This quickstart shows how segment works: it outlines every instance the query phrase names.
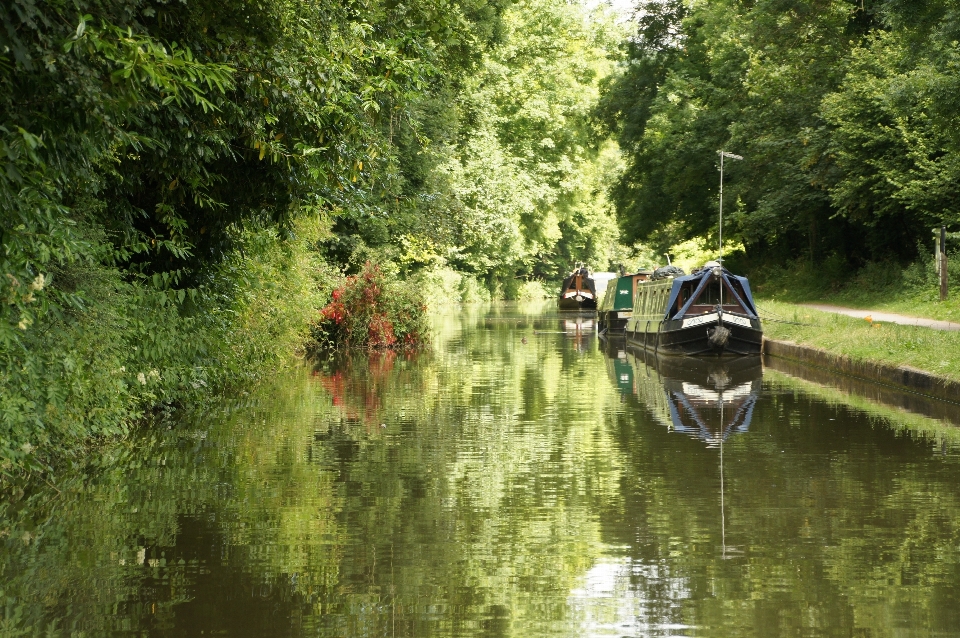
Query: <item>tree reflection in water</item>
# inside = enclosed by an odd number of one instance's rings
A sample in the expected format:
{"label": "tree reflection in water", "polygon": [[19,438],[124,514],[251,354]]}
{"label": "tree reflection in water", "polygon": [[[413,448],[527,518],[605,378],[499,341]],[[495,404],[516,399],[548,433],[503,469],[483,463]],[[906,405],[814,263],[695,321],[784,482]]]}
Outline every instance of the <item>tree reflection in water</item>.
{"label": "tree reflection in water", "polygon": [[[8,493],[0,506],[2,635],[71,634],[399,636],[938,635],[960,635],[960,461],[956,431],[926,417],[865,407],[850,397],[792,377],[733,367],[677,373],[629,352],[602,351],[591,331],[558,329],[558,317],[538,307],[493,306],[434,318],[434,346],[420,355],[352,359],[294,370],[253,392],[184,419],[169,430],[155,427],[64,472],[54,489]],[[724,509],[718,507],[722,441]]]}

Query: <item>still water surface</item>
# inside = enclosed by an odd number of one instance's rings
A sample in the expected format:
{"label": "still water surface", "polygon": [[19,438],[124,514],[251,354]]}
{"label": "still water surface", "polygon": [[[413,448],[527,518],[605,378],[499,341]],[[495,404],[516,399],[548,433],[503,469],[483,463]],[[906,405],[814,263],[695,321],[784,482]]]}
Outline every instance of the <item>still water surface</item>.
{"label": "still water surface", "polygon": [[267,385],[168,428],[143,434],[51,488],[4,503],[0,525],[0,636],[44,635],[416,637],[507,636],[960,636],[960,438],[948,403],[886,407],[880,390],[848,388],[797,368],[780,370],[747,361],[711,365],[659,362],[595,338],[589,320],[568,321],[541,307],[498,306],[435,317],[433,349],[415,356],[385,354],[296,369]]}

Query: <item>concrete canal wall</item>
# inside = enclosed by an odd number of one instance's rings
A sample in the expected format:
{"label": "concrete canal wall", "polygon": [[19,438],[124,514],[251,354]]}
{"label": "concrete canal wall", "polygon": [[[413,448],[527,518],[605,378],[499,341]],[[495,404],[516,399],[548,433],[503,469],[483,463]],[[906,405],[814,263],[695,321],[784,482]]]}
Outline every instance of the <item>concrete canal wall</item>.
{"label": "concrete canal wall", "polygon": [[804,363],[873,382],[887,385],[943,400],[960,403],[960,383],[908,366],[897,366],[853,359],[817,348],[784,341],[780,341],[763,338],[763,355]]}

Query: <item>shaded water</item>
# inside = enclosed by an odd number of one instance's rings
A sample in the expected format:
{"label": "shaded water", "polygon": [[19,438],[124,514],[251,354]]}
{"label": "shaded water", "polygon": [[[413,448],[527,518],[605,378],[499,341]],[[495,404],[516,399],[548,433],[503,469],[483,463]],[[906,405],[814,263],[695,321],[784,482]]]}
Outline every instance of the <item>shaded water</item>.
{"label": "shaded water", "polygon": [[380,355],[295,371],[173,428],[145,433],[47,489],[5,500],[0,515],[0,635],[299,636],[960,636],[960,439],[949,403],[909,412],[808,371],[743,361],[713,365],[656,361],[596,339],[589,319],[565,320],[541,309],[511,306],[436,317],[434,349],[418,356]]}

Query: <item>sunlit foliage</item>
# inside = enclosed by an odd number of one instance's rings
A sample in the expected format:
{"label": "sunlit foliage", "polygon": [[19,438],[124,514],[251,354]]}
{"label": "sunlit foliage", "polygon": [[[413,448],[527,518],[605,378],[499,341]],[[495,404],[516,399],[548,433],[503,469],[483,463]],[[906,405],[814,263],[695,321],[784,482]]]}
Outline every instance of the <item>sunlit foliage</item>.
{"label": "sunlit foliage", "polygon": [[318,351],[365,348],[371,349],[412,348],[423,346],[427,336],[425,317],[427,307],[414,289],[387,276],[381,268],[368,262],[361,273],[349,276],[332,291],[330,302],[321,309],[311,325],[311,349]]}
{"label": "sunlit foliage", "polygon": [[588,116],[598,96],[599,80],[611,70],[609,56],[621,34],[611,16],[599,10],[592,14],[579,4],[520,0],[505,10],[497,43],[486,50],[467,76],[436,79],[443,86],[415,100],[408,127],[391,121],[390,135],[395,135],[399,176],[395,183],[382,186],[388,198],[366,200],[368,214],[361,219],[350,216],[340,218],[334,228],[335,236],[326,243],[329,257],[358,270],[365,260],[385,256],[398,262],[406,272],[448,266],[483,280],[495,296],[516,296],[521,278],[556,279],[576,260],[592,261],[605,268],[610,245],[616,243],[616,232],[605,196],[610,177],[616,172],[618,157],[613,149],[599,147],[590,132]]}
{"label": "sunlit foliage", "polygon": [[854,266],[869,260],[916,258],[918,242],[928,242],[932,226],[958,223],[957,148],[956,118],[957,10],[951,3],[850,2],[843,0],[739,3],[725,0],[718,2],[641,2],[639,31],[627,46],[628,61],[606,89],[597,117],[627,150],[629,166],[614,192],[621,226],[629,241],[644,239],[665,245],[690,237],[717,234],[718,149],[740,152],[746,160],[727,165],[725,193],[730,232],[742,239],[749,255],[777,263],[795,256],[818,260],[833,253]]}
{"label": "sunlit foliage", "polygon": [[494,1],[388,3],[290,0],[169,3],[144,0],[84,0],[73,3],[15,0],[0,7],[0,292],[4,303],[0,331],[0,472],[43,465],[52,450],[64,451],[94,435],[119,433],[146,410],[172,407],[212,386],[254,376],[265,363],[289,356],[306,333],[310,312],[320,306],[330,273],[315,250],[333,220],[392,214],[364,206],[379,180],[389,184],[396,171],[391,130],[402,121],[410,135],[421,135],[411,121],[412,96],[429,95],[439,78],[471,68],[500,31],[501,6]]}

